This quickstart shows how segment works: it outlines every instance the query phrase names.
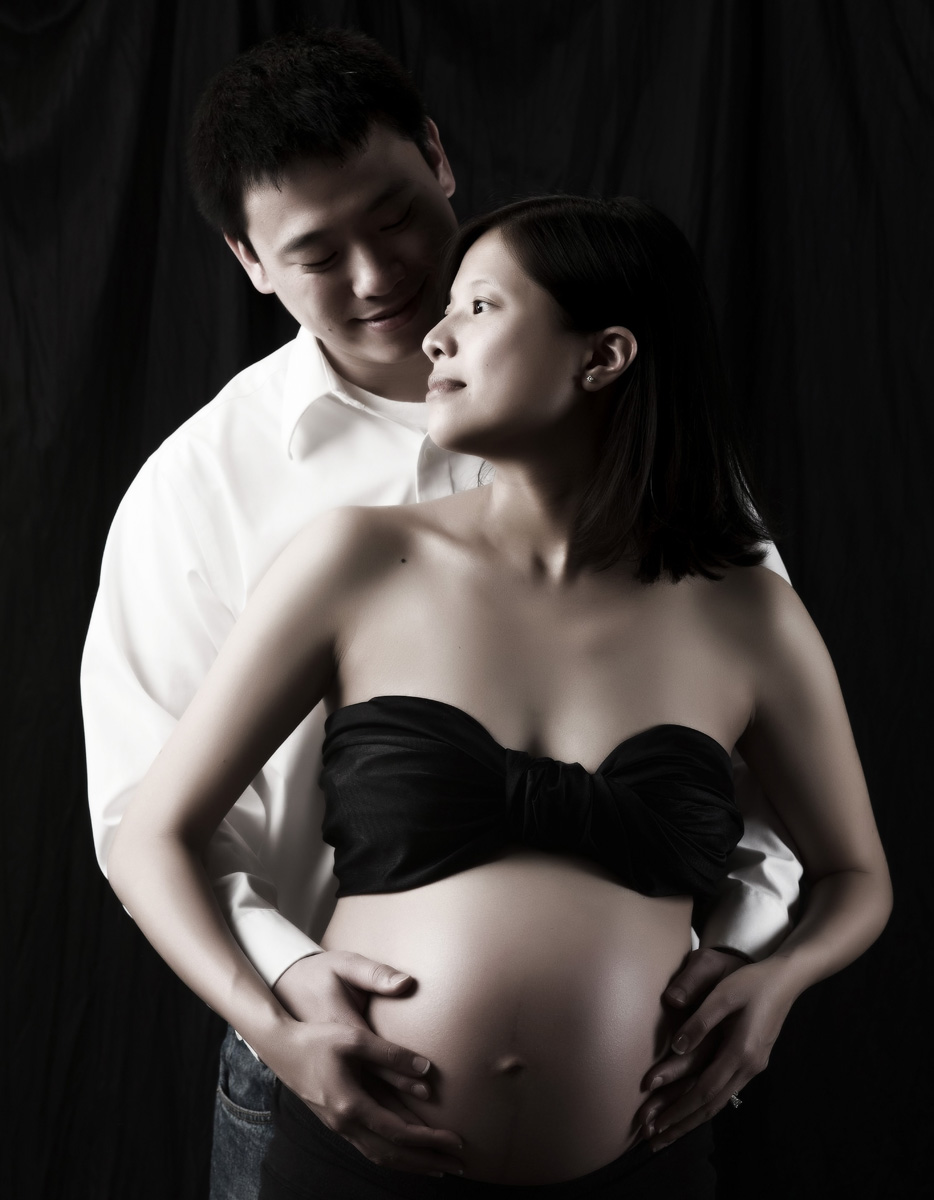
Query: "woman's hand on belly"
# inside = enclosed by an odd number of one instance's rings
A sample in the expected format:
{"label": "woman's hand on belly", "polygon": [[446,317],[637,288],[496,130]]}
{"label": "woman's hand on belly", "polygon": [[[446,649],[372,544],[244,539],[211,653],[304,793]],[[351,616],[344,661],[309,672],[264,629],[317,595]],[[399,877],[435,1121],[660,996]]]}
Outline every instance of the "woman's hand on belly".
{"label": "woman's hand on belly", "polygon": [[[301,959],[286,971],[272,990],[294,1019],[276,1047],[257,1046],[265,1061],[329,1128],[342,1135],[372,1162],[419,1174],[460,1171],[460,1136],[450,1131],[432,1127],[398,1100],[396,1089],[415,1095],[429,1095],[425,1074],[430,1065],[426,1058],[373,1033],[362,1014],[370,995],[399,996],[412,986],[412,980],[389,966],[354,953],[331,951]],[[378,1076],[391,1086],[370,1088],[361,1083],[361,1077]]]}
{"label": "woman's hand on belly", "polygon": [[514,1184],[555,1182],[587,1173],[620,1155],[634,1140],[633,1116],[644,1098],[641,1077],[667,1046],[668,1024],[659,998],[672,973],[689,948],[690,902],[682,898],[649,901],[570,859],[524,852],[406,893],[341,899],[324,943],[355,949],[408,971],[418,981],[411,992],[402,998],[373,997],[368,1014],[374,1031],[397,1043],[417,1046],[433,1061],[431,1101],[405,1101],[431,1125],[455,1129],[463,1136],[465,1174],[475,1178]]}

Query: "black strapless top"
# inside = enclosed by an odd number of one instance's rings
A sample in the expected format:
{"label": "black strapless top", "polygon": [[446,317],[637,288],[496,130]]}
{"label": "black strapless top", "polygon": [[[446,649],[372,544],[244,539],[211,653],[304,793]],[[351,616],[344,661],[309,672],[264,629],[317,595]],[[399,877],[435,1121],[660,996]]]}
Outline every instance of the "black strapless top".
{"label": "black strapless top", "polygon": [[621,742],[591,775],[581,766],[503,748],[477,720],[450,704],[420,697],[381,696],[335,710],[326,720],[321,783],[327,799],[323,838],[334,847],[339,896],[403,891],[433,882],[493,859],[513,844],[589,859],[608,869],[623,885],[647,896],[710,895],[727,870],[727,859],[743,833],[743,823],[734,800],[731,757],[714,738],[686,726],[668,724],[652,727]]}

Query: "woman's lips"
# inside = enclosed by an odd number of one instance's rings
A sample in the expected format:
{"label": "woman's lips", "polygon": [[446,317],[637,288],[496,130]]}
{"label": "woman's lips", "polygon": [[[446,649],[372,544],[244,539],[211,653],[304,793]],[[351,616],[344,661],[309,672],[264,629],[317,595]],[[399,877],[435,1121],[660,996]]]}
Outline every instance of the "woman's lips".
{"label": "woman's lips", "polygon": [[356,318],[359,322],[376,331],[383,332],[393,332],[405,326],[415,315],[420,307],[424,282],[410,298],[400,304],[388,306],[378,314],[369,318]]}
{"label": "woman's lips", "polygon": [[460,389],[466,386],[463,382],[445,377],[431,375],[428,380],[428,396],[431,397],[432,393],[439,394],[447,394]]}

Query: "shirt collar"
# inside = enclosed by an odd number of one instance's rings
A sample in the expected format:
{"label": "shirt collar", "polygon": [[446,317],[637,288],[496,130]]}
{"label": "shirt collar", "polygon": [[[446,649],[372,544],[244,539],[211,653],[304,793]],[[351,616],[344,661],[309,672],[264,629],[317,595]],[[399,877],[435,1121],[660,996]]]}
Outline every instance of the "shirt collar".
{"label": "shirt collar", "polygon": [[[306,415],[314,404],[323,397],[332,397],[349,407],[398,422],[377,406],[369,406],[349,392],[347,383],[337,374],[314,335],[301,326],[292,346],[284,387],[281,434],[283,447],[290,459],[302,458],[304,439],[296,435]],[[425,430],[413,430],[424,434]]]}
{"label": "shirt collar", "polygon": [[361,404],[347,394],[342,381],[327,359],[314,335],[304,327],[300,327],[290,354],[284,389],[281,432],[283,447],[290,458],[301,457],[300,440],[295,440],[295,434],[305,415],[315,402],[326,396],[331,396],[352,407],[363,408]]}

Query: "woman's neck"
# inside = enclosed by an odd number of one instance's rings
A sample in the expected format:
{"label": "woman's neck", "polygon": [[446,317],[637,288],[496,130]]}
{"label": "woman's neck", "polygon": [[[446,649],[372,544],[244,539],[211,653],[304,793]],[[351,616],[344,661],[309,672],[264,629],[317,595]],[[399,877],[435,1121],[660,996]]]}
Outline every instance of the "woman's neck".
{"label": "woman's neck", "polygon": [[495,470],[494,482],[484,490],[483,515],[484,538],[517,570],[544,583],[562,584],[570,582],[580,574],[580,564],[575,562],[573,551],[573,534],[581,503],[596,466],[596,454],[593,439],[562,442],[556,451],[504,459],[490,458]]}

